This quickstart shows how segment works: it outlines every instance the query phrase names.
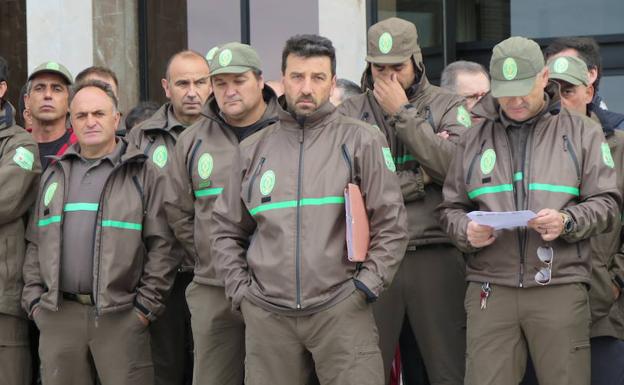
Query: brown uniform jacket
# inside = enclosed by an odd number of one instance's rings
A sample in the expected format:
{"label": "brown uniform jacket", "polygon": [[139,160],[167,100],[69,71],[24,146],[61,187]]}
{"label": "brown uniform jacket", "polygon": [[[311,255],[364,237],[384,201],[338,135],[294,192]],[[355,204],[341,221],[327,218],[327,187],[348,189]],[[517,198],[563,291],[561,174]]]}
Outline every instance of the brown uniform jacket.
{"label": "brown uniform jacket", "polygon": [[[170,169],[170,192],[165,199],[165,207],[170,225],[176,237],[189,255],[195,256],[194,281],[203,284],[223,286],[223,279],[217,275],[211,249],[210,239],[211,229],[210,220],[215,202],[223,190],[232,174],[232,159],[235,155],[240,141],[235,132],[237,128],[231,127],[221,118],[216,100],[212,96],[204,106],[203,118],[188,128],[181,134],[175,147],[173,163]],[[249,131],[257,131],[277,121],[277,97],[269,87],[265,87],[264,97],[267,107],[263,116]]]}
{"label": "brown uniform jacket", "polygon": [[[617,216],[613,230],[590,238],[592,257],[592,287],[589,294],[592,319],[591,337],[608,336],[624,339],[624,295],[621,294],[616,302],[613,293],[613,285],[619,286],[618,281],[624,284],[624,247],[621,216]],[[614,162],[617,175],[617,185],[620,192],[624,194],[624,132],[620,130],[610,130],[605,132],[606,140],[609,145]]]}
{"label": "brown uniform jacket", "polygon": [[[475,125],[462,139],[444,185],[444,202],[440,205],[442,225],[460,249],[471,254],[467,261],[467,281],[485,282],[514,287],[538,287],[534,278],[539,269],[545,266],[537,257],[537,247],[550,246],[554,251],[551,284],[582,282],[589,285],[591,281],[591,261],[588,238],[613,228],[620,210],[621,197],[616,184],[615,169],[600,126],[587,118],[559,108],[556,99],[544,108],[532,122],[531,127],[522,127],[530,130],[524,156],[524,170],[515,170],[505,126],[501,120],[498,102],[488,94],[473,110]],[[566,211],[576,222],[576,230],[549,243],[543,241],[538,233],[527,228],[496,231],[496,240],[492,245],[478,249],[472,247],[467,240],[466,231],[469,220],[465,213],[475,210],[490,211],[509,211],[527,209],[536,212],[544,208]],[[524,189],[524,202],[516,202],[516,189]]]}
{"label": "brown uniform jacket", "polygon": [[22,270],[25,254],[25,224],[24,215],[34,202],[36,195],[36,188],[41,170],[37,145],[28,132],[15,124],[14,117],[15,110],[9,103],[0,100],[0,313],[16,316],[24,316],[20,306],[20,301],[23,285]]}
{"label": "brown uniform jacket", "polygon": [[[213,215],[213,251],[218,263],[218,271],[225,280],[226,295],[233,301],[234,309],[238,308],[243,297],[271,311],[297,315],[309,314],[329,307],[352,293],[355,285],[363,285],[366,292],[376,296],[389,285],[399,265],[406,247],[406,216],[392,160],[384,138],[368,125],[339,114],[329,102],[305,119],[296,121],[290,113],[280,109],[279,121],[242,142],[232,168],[234,175],[216,204]],[[367,260],[360,265],[348,261],[346,256],[344,190],[350,180],[360,184],[370,219],[371,239]]]}
{"label": "brown uniform jacket", "polygon": [[[422,74],[419,81],[407,90],[410,106],[402,109],[396,116],[386,116],[372,93],[373,86],[369,67],[365,72],[361,83],[366,92],[346,100],[338,109],[342,114],[361,120],[378,127],[386,137],[395,162],[408,217],[409,250],[419,245],[443,243],[451,243],[446,234],[440,227],[435,209],[442,201],[442,185],[460,136],[470,125],[469,114],[465,108],[463,99],[429,83],[424,72],[424,65],[420,62],[419,67]],[[433,179],[433,183],[424,184],[421,168]],[[446,130],[450,136],[447,140],[435,134]]]}
{"label": "brown uniform jacket", "polygon": [[[173,237],[168,227],[162,202],[164,191],[164,175],[135,147],[127,144],[119,163],[115,166],[105,184],[97,209],[97,222],[93,233],[95,238],[93,279],[94,284],[92,292],[96,310],[100,314],[136,307],[151,321],[164,311],[163,302],[173,282],[174,269],[180,261],[171,256],[170,250]],[[66,153],[47,168],[42,177],[34,211],[27,234],[28,245],[24,273],[25,285],[22,298],[22,306],[30,315],[35,305],[54,311],[58,310],[61,296],[59,277],[60,256],[62,244],[63,215],[71,166],[70,154]],[[78,151],[76,143],[72,148]]]}
{"label": "brown uniform jacket", "polygon": [[[129,143],[139,148],[155,164],[164,171],[166,176],[170,176],[171,164],[171,160],[177,140],[177,135],[173,133],[167,128],[168,122],[168,114],[171,109],[171,103],[164,103],[154,115],[131,130],[126,137]],[[192,270],[194,263],[194,255],[186,252],[182,245],[175,241],[172,247],[172,252],[176,258],[181,261],[181,269],[187,271]]]}

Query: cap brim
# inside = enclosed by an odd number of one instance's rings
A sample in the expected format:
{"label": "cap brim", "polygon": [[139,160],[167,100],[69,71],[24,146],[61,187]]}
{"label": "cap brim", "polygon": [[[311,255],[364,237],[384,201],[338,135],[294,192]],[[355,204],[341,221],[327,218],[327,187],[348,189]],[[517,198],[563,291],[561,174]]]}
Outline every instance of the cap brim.
{"label": "cap brim", "polygon": [[220,74],[239,74],[254,70],[254,68],[245,66],[227,66],[225,67],[218,68],[215,70],[210,72],[210,76],[212,76]]}
{"label": "cap brim", "polygon": [[536,77],[527,78],[527,79],[507,81],[509,80],[499,80],[491,79],[491,93],[494,98],[505,97],[514,97],[525,96],[529,94],[533,88],[535,81]]}
{"label": "cap brim", "polygon": [[30,81],[36,76],[43,73],[48,73],[55,74],[60,76],[65,80],[67,85],[71,85],[72,83],[71,79],[68,78],[63,72],[55,70],[47,69],[43,69],[34,72],[29,76],[27,80]]}
{"label": "cap brim", "polygon": [[576,86],[583,85],[587,85],[580,80],[567,74],[563,73],[562,74],[558,73],[551,73],[549,77],[552,80],[561,80]]}
{"label": "cap brim", "polygon": [[411,54],[406,56],[400,56],[378,55],[379,56],[367,55],[366,57],[366,62],[374,64],[397,64],[402,63],[411,58],[412,56]]}

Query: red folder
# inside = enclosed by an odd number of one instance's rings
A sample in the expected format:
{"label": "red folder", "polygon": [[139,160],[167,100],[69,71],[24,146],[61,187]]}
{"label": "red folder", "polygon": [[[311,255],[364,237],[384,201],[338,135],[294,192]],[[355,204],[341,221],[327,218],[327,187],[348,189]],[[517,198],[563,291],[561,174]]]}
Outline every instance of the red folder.
{"label": "red folder", "polygon": [[344,191],[345,201],[346,227],[346,236],[348,256],[349,261],[354,262],[361,262],[365,261],[369,247],[370,235],[369,222],[363,198],[359,186],[355,184],[349,183]]}

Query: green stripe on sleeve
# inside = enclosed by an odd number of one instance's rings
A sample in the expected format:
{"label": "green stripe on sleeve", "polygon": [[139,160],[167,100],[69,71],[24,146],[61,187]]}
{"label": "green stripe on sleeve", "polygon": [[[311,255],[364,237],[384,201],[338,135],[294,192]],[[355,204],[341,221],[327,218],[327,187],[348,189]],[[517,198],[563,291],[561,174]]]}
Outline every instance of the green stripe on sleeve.
{"label": "green stripe on sleeve", "polygon": [[557,185],[537,183],[529,183],[529,190],[538,191],[546,191],[553,192],[566,193],[575,196],[580,196],[580,190],[576,187]]}
{"label": "green stripe on sleeve", "polygon": [[218,195],[222,193],[223,189],[224,188],[206,188],[208,189],[203,189],[195,191],[194,193],[195,197],[201,197]]}
{"label": "green stripe on sleeve", "polygon": [[513,191],[513,184],[500,184],[502,185],[489,186],[478,188],[469,192],[468,193],[469,199],[473,199],[478,196],[486,194],[490,194],[504,192],[508,192]]}
{"label": "green stripe on sleeve", "polygon": [[[344,197],[338,196],[328,196],[330,197],[314,198],[304,198],[299,201],[301,206],[318,206],[323,205],[342,204],[346,203]],[[292,201],[287,201],[270,203],[258,206],[250,210],[250,214],[253,216],[261,212],[272,210],[287,208],[293,208],[297,206],[297,200],[290,200]]]}
{"label": "green stripe on sleeve", "polygon": [[49,225],[53,223],[57,223],[61,222],[61,216],[60,215],[56,216],[52,216],[48,218],[38,220],[38,227],[44,227]]}
{"label": "green stripe on sleeve", "polygon": [[102,227],[111,227],[115,228],[131,230],[135,230],[139,231],[142,230],[142,224],[138,223],[125,222],[121,221],[107,220],[103,220],[102,223]]}
{"label": "green stripe on sleeve", "polygon": [[398,164],[403,164],[408,162],[409,161],[414,161],[415,159],[412,155],[408,154],[401,157],[397,157],[395,163]]}
{"label": "green stripe on sleeve", "polygon": [[64,211],[66,212],[83,211],[97,211],[99,207],[99,203],[67,203],[64,207]]}

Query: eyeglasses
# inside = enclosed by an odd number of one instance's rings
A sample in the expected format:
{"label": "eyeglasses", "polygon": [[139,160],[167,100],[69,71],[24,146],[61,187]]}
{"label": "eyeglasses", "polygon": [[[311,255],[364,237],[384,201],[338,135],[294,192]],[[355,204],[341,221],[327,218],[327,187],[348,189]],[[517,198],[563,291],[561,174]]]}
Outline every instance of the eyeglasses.
{"label": "eyeglasses", "polygon": [[487,93],[488,92],[479,92],[481,93],[476,93],[468,95],[462,95],[465,99],[469,100],[473,100],[477,101],[484,97]]}
{"label": "eyeglasses", "polygon": [[551,282],[552,274],[552,265],[554,256],[554,252],[552,247],[548,246],[548,247],[541,246],[537,248],[537,255],[540,261],[547,266],[542,268],[535,274],[535,282],[541,285],[546,285]]}

